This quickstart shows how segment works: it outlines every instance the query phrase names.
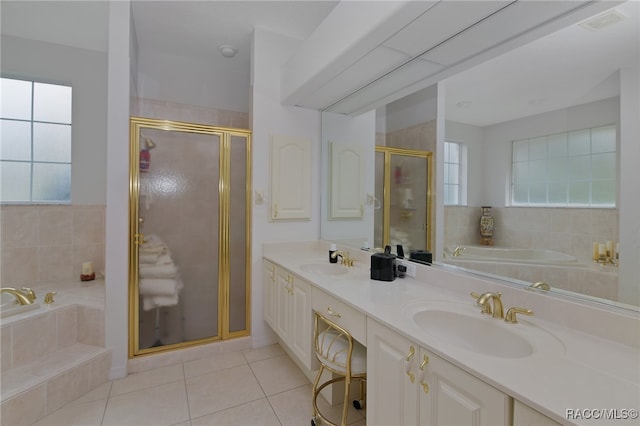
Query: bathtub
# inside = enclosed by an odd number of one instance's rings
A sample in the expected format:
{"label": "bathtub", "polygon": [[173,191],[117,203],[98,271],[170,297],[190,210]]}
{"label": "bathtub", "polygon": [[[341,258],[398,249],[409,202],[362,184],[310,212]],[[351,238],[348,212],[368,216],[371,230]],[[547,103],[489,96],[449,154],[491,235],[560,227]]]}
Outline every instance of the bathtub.
{"label": "bathtub", "polygon": [[[18,305],[11,294],[2,294],[0,305],[2,316],[0,320],[1,350],[2,391],[0,395],[0,408],[2,416],[2,424],[33,424],[43,417],[52,413],[64,405],[91,391],[109,380],[111,364],[111,350],[105,347],[104,314],[104,281],[95,281],[88,284],[77,282],[45,284],[32,284],[37,296],[36,302],[30,305]],[[45,294],[56,291],[55,301],[50,304],[44,303]]]}
{"label": "bathtub", "polygon": [[445,260],[485,262],[500,263],[519,263],[543,265],[554,265],[581,266],[575,256],[552,250],[506,248],[487,246],[460,245],[446,248],[445,251]]}

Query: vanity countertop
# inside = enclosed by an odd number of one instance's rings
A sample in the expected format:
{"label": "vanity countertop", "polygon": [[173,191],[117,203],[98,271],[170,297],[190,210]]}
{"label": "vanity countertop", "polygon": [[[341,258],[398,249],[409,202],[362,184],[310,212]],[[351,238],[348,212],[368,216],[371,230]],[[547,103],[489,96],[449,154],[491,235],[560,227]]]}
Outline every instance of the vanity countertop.
{"label": "vanity countertop", "polygon": [[[632,326],[631,335],[640,329],[640,321],[636,315],[621,315],[620,323],[616,323],[616,315],[605,316],[610,323],[602,325],[602,311],[595,308],[591,316],[589,308],[568,306],[561,312],[549,316],[540,303],[557,306],[558,301],[534,293],[500,286],[497,282],[439,268],[418,265],[417,278],[398,278],[391,282],[371,280],[369,276],[369,253],[351,249],[352,255],[357,258],[356,264],[347,274],[335,277],[302,269],[303,264],[328,263],[328,242],[320,242],[267,244],[263,246],[263,258],[290,271],[337,298],[507,394],[563,424],[638,424],[638,410],[640,406],[640,351],[637,345],[627,343],[624,339],[610,340],[589,332],[566,326],[572,323],[594,321],[593,327]],[[426,332],[413,321],[413,314],[424,307],[448,306],[467,315],[477,312],[478,321],[501,321],[482,315],[469,293],[469,289],[479,294],[488,291],[503,291],[504,312],[511,306],[532,307],[535,316],[518,316],[518,324],[507,325],[503,320],[497,325],[524,337],[533,344],[534,350],[531,355],[519,357],[503,357],[479,353],[437,338]],[[567,410],[603,410],[612,410],[616,419],[567,419]],[[580,315],[584,317],[563,321],[563,315]],[[579,411],[587,417],[591,415],[592,411]]]}

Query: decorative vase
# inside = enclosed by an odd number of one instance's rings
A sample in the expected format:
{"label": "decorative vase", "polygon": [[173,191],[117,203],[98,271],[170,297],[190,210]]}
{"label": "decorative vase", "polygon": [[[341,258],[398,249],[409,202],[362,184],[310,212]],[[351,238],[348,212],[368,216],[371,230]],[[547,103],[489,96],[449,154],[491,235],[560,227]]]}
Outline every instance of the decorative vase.
{"label": "decorative vase", "polygon": [[480,219],[480,225],[481,243],[484,245],[493,245],[493,240],[492,240],[494,228],[494,219],[491,214],[491,206],[482,206],[482,215]]}

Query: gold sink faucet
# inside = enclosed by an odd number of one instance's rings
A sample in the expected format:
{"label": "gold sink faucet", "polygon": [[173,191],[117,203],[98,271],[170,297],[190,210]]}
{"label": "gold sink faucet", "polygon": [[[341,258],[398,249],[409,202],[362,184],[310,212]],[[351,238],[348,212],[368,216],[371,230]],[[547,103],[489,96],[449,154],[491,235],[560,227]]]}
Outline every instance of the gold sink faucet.
{"label": "gold sink faucet", "polygon": [[[482,313],[487,314],[492,314],[494,318],[504,319],[504,314],[503,307],[501,299],[501,293],[486,292],[478,297],[476,303],[482,307]],[[493,308],[492,310],[489,304],[489,300],[493,300]]]}
{"label": "gold sink faucet", "polygon": [[35,292],[30,288],[23,287],[21,290],[14,288],[6,287],[8,288],[1,288],[0,293],[8,293],[13,295],[16,299],[20,305],[28,305],[33,304],[36,298]]}
{"label": "gold sink faucet", "polygon": [[346,266],[349,267],[353,266],[355,259],[350,257],[348,252],[343,252],[338,250],[336,251],[335,251],[331,254],[331,258],[337,258],[339,255],[341,259],[341,263]]}

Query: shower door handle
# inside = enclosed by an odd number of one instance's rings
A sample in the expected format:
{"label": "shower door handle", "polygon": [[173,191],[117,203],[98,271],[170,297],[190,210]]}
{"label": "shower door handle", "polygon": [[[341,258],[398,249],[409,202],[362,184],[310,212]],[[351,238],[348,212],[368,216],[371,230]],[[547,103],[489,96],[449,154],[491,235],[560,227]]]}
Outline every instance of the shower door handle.
{"label": "shower door handle", "polygon": [[136,233],[135,235],[134,233],[134,243],[137,245],[141,245],[146,243],[146,241],[144,239],[144,234],[140,233]]}

